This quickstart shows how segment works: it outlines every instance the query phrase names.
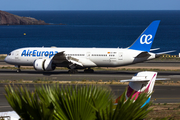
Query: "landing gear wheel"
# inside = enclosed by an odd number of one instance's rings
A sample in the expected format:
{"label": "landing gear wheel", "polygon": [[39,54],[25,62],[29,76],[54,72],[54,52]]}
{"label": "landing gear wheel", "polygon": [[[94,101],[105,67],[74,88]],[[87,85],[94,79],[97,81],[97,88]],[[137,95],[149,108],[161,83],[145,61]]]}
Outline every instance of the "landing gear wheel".
{"label": "landing gear wheel", "polygon": [[19,69],[17,69],[17,73],[21,72],[21,70]]}
{"label": "landing gear wheel", "polygon": [[18,68],[17,71],[17,73],[21,72],[20,65],[16,66],[14,66]]}
{"label": "landing gear wheel", "polygon": [[85,68],[84,73],[94,73],[94,70],[89,68],[87,69],[86,70]]}
{"label": "landing gear wheel", "polygon": [[67,72],[70,74],[74,74],[78,73],[78,70],[76,69],[71,69]]}

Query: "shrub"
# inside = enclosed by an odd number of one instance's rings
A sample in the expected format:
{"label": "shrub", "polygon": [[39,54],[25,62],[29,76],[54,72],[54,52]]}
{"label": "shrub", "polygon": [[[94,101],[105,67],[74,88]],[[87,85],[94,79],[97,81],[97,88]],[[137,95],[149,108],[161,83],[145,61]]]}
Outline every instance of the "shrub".
{"label": "shrub", "polygon": [[11,106],[23,120],[54,120],[58,119],[65,120],[70,120],[68,119],[75,120],[119,120],[119,119],[123,120],[144,119],[149,111],[148,108],[150,105],[149,103],[143,106],[143,105],[149,97],[146,93],[142,94],[134,101],[134,99],[130,99],[126,100],[125,97],[125,91],[121,98],[118,102],[117,106],[114,105],[114,97],[110,89],[104,86],[87,85],[63,86],[59,87],[59,84],[52,85],[43,85],[39,87],[35,87],[35,90],[31,92],[24,86],[16,87],[12,87],[11,85],[5,86],[6,95],[5,93],[6,98]]}

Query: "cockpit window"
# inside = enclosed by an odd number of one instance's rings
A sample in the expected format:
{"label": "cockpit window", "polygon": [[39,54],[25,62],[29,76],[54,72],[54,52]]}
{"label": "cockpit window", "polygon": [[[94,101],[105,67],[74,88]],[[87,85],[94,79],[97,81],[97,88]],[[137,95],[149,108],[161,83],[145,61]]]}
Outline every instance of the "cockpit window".
{"label": "cockpit window", "polygon": [[133,76],[137,76],[137,72],[136,74]]}
{"label": "cockpit window", "polygon": [[11,54],[12,53],[7,54],[10,56]]}

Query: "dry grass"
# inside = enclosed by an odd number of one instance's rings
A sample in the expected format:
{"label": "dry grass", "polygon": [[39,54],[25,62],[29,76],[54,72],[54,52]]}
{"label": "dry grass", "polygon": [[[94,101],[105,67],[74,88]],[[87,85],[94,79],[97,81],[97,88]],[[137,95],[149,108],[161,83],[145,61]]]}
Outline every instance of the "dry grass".
{"label": "dry grass", "polygon": [[169,103],[164,103],[162,104],[155,104],[150,107],[151,108],[153,108],[153,112],[152,110],[147,116],[146,120],[180,120],[180,103],[171,104]]}
{"label": "dry grass", "polygon": [[[96,67],[92,68],[96,71],[96,70],[100,70],[107,71],[105,70],[110,71],[180,71],[180,70],[179,66],[175,67],[165,67],[167,66],[161,67],[138,67],[130,66],[126,66],[124,67],[113,67],[115,68],[111,67],[108,68],[104,67]],[[14,65],[0,65],[0,69],[10,69],[14,70],[18,68],[14,67]],[[34,69],[34,67],[32,66],[21,66],[22,71],[24,69]],[[56,70],[68,70],[68,68],[62,67],[57,67]]]}
{"label": "dry grass", "polygon": [[[128,85],[129,82],[121,82],[118,80],[111,80],[107,81],[99,80],[98,81],[92,80],[84,79],[77,81],[61,81],[55,80],[58,78],[53,77],[55,78],[50,79],[43,77],[45,78],[39,78],[35,80],[22,80],[24,79],[18,80],[1,80],[0,83],[23,83],[21,84],[25,83],[24,84],[28,83],[32,84],[30,83],[35,84],[37,83],[40,84],[38,83],[42,84],[40,83],[44,84],[49,83],[47,84],[52,83],[67,84],[103,84],[101,85],[105,84],[104,85],[108,84],[107,85],[111,84],[120,85]],[[175,82],[173,81],[156,81],[156,83],[154,84],[159,85],[165,85],[180,86],[180,81]]]}
{"label": "dry grass", "polygon": [[118,85],[116,84],[122,85],[126,85],[129,83],[127,82],[122,82],[124,83],[117,81],[119,80],[111,80],[107,81],[99,80],[98,81],[90,80],[92,81],[84,79],[80,81],[60,81],[51,79],[41,78],[40,80],[40,78],[36,80],[22,80],[24,79],[20,80],[1,80],[0,83],[5,83],[10,84],[8,83],[12,84],[11,83],[17,84],[15,83],[19,84],[18,83],[24,84],[28,83],[33,84],[39,83],[37,84],[47,84],[51,83],[49,84],[53,83],[66,84],[103,84],[101,85],[105,84],[103,85],[110,84],[114,84]]}

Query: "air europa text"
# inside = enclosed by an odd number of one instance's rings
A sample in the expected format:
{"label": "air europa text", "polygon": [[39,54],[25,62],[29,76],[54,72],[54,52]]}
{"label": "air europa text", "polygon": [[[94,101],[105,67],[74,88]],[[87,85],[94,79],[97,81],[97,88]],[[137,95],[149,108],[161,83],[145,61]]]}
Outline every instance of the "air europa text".
{"label": "air europa text", "polygon": [[45,51],[31,50],[23,50],[22,54],[20,55],[23,56],[30,57],[28,56],[37,57],[43,57],[43,56],[51,58],[52,57],[57,53],[59,52],[57,51]]}

